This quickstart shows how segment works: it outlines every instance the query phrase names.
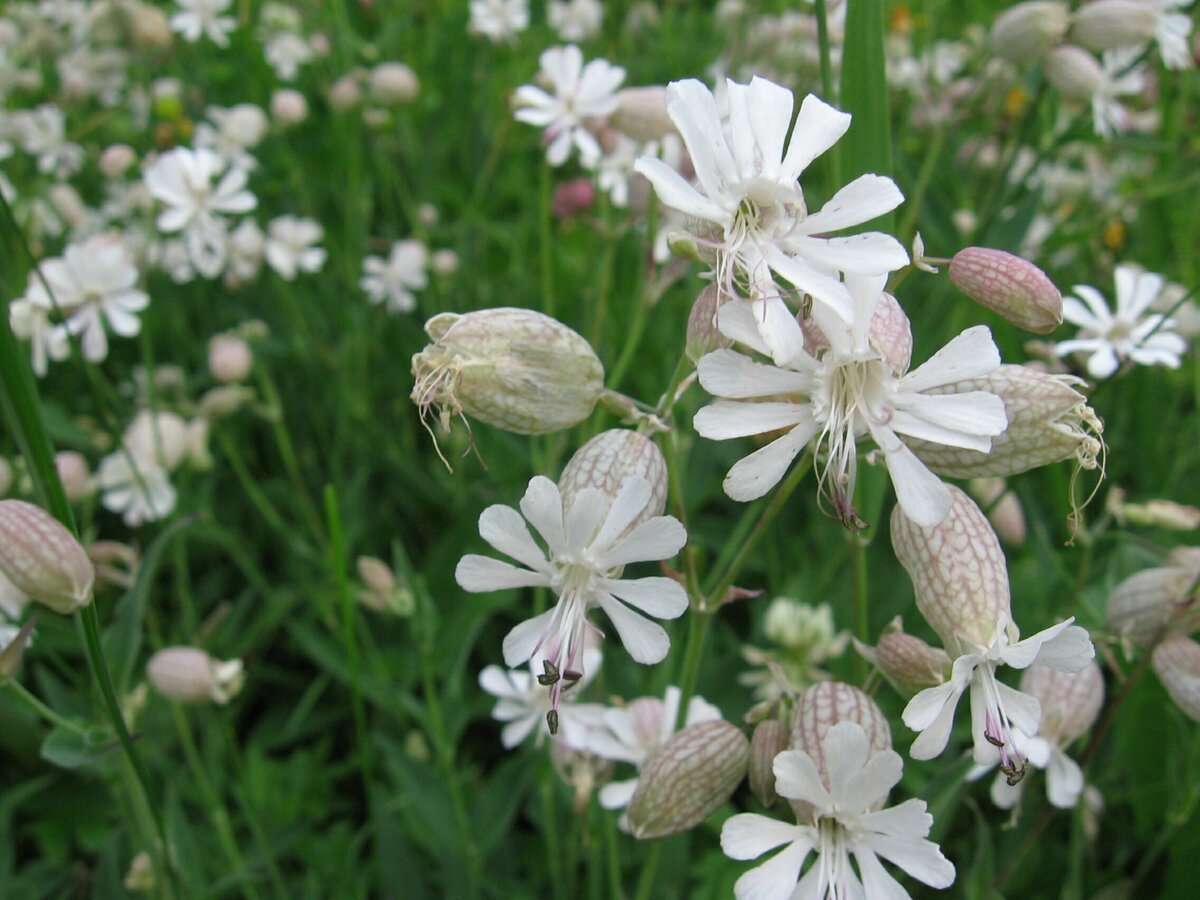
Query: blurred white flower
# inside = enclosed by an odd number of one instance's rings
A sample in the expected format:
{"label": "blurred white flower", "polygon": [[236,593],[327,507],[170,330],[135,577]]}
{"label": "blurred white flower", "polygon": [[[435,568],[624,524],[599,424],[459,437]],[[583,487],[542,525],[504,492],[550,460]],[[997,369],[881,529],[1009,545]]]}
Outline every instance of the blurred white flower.
{"label": "blurred white flower", "polygon": [[530,19],[528,4],[528,0],[470,0],[469,8],[470,14],[469,31],[473,34],[482,35],[494,43],[512,42],[517,34],[528,28]]}
{"label": "blurred white flower", "polygon": [[[520,504],[521,512],[503,505],[491,505],[479,516],[480,536],[497,550],[517,560],[521,566],[473,554],[464,555],[455,570],[458,585],[469,592],[487,592],[522,587],[549,587],[558,597],[557,603],[549,610],[514,627],[503,640],[505,665],[514,669],[541,652],[546,684],[550,689],[554,710],[567,681],[580,677],[586,633],[597,629],[587,619],[588,610],[599,606],[607,615],[633,659],[646,665],[662,661],[670,647],[666,631],[641,613],[662,619],[678,618],[689,607],[686,591],[676,580],[660,576],[621,580],[620,574],[627,563],[670,559],[686,543],[686,532],[674,517],[657,515],[626,531],[652,501],[650,484],[638,474],[627,479],[609,507],[605,493],[590,487],[579,491],[566,509],[557,484],[542,476],[533,477]],[[526,521],[532,524],[545,543],[545,551],[531,537]]]}
{"label": "blurred white flower", "polygon": [[106,328],[121,337],[132,337],[139,333],[141,325],[138,315],[149,303],[148,295],[137,288],[138,271],[131,261],[123,241],[112,233],[92,237],[82,244],[68,245],[61,261],[64,270],[57,282],[60,289],[69,286],[74,292],[67,301],[73,309],[66,322],[69,332],[81,336],[81,348],[84,358],[94,363],[106,359],[108,348]]}
{"label": "blurred white flower", "polygon": [[[59,361],[66,359],[70,352],[69,335],[65,325],[52,320],[53,306],[49,296],[36,278],[36,273],[32,273],[29,287],[25,295],[12,301],[9,310],[10,325],[16,337],[30,341],[32,370],[40,377],[46,375],[49,360]],[[42,265],[49,281],[48,263]]]}
{"label": "blurred white flower", "polygon": [[[923,800],[911,799],[895,807],[881,809],[892,787],[900,781],[903,761],[892,749],[873,752],[863,728],[857,722],[843,721],[831,727],[823,740],[823,757],[829,772],[827,784],[816,761],[802,750],[789,750],[776,755],[773,766],[779,796],[808,804],[812,817],[792,825],[759,814],[738,814],[725,821],[721,831],[722,850],[733,859],[753,859],[782,845],[787,847],[768,862],[740,876],[733,890],[738,900],[786,900],[791,897],[816,898],[909,898],[908,892],[881,866],[881,856],[921,882],[937,889],[951,886],[957,873],[936,844],[927,839],[933,822]],[[817,858],[802,877],[804,865],[813,852]]]}
{"label": "blurred white flower", "polygon": [[314,273],[321,269],[327,257],[326,251],[315,244],[323,239],[323,229],[317,221],[285,214],[270,221],[265,246],[265,260],[285,280],[293,280],[299,272]]}
{"label": "blurred white flower", "polygon": [[291,81],[297,77],[301,66],[311,61],[316,55],[311,45],[302,35],[285,31],[273,35],[267,39],[264,49],[265,60],[280,80]]}
{"label": "blurred white flower", "polygon": [[112,512],[121,514],[126,525],[134,527],[164,518],[174,510],[177,496],[166,471],[153,461],[135,459],[129,451],[122,450],[101,459],[96,475],[101,492],[101,501],[104,507]]}
{"label": "blurred white flower", "polygon": [[225,216],[248,212],[257,206],[256,197],[245,188],[248,178],[246,170],[235,166],[227,169],[227,163],[213,150],[177,147],[159,157],[145,172],[144,181],[151,195],[165,205],[156,220],[158,228],[165,233],[180,232],[194,268],[204,277],[215,277],[223,271],[227,258],[226,246],[228,225]]}
{"label": "blurred white flower", "polygon": [[228,266],[225,277],[231,278],[238,284],[243,284],[254,279],[260,271],[265,249],[265,236],[254,218],[246,218],[228,233]]}
{"label": "blurred white flower", "polygon": [[548,83],[554,94],[533,85],[522,85],[514,94],[515,118],[519,121],[545,128],[544,136],[547,143],[547,160],[553,166],[563,165],[569,157],[573,146],[578,150],[582,166],[593,168],[601,157],[601,147],[586,126],[587,120],[610,115],[618,105],[616,91],[625,78],[625,70],[602,59],[592,60],[584,67],[582,51],[574,45],[547,48],[541,55],[539,79]]}
{"label": "blurred white flower", "polygon": [[585,41],[598,35],[602,24],[604,9],[601,0],[550,0],[547,9],[547,19],[550,26],[562,41]]}
{"label": "blurred white flower", "polygon": [[46,174],[53,174],[60,179],[69,178],[81,169],[84,158],[84,151],[80,146],[66,139],[65,113],[56,104],[44,103],[30,110],[19,110],[12,115],[7,127],[15,143],[27,154],[36,157],[38,170]]}
{"label": "blurred white flower", "polygon": [[417,306],[414,291],[422,289],[427,285],[428,252],[423,243],[414,239],[406,239],[395,242],[387,259],[375,256],[367,256],[363,262],[363,274],[358,284],[373,304],[382,304],[389,312],[404,313],[412,311]]}
{"label": "blurred white flower", "polygon": [[1061,357],[1077,352],[1088,356],[1087,369],[1092,378],[1107,378],[1126,360],[1142,365],[1157,365],[1178,368],[1187,342],[1172,331],[1175,322],[1159,313],[1147,313],[1164,288],[1165,280],[1161,275],[1144,271],[1130,263],[1115,268],[1116,312],[1111,311],[1103,295],[1095,288],[1085,285],[1074,286],[1075,295],[1063,300],[1063,318],[1081,329],[1075,339],[1057,342],[1054,353]]}
{"label": "blurred white flower", "polygon": [[261,107],[247,102],[227,108],[211,105],[205,112],[210,121],[200,123],[195,127],[194,146],[214,150],[230,165],[251,171],[258,165],[256,159],[249,153],[266,135],[269,125],[268,117]]}
{"label": "blurred white flower", "polygon": [[1191,5],[1195,0],[1151,0],[1158,13],[1155,39],[1165,67],[1172,69],[1183,69],[1193,67],[1194,61],[1189,39],[1193,25],[1191,16],[1182,12],[1175,12]]}
{"label": "blurred white flower", "polygon": [[170,28],[189,42],[197,42],[203,34],[219,47],[226,47],[229,43],[228,35],[237,27],[237,20],[232,16],[220,15],[231,7],[232,0],[176,0],[179,10],[170,17]]}

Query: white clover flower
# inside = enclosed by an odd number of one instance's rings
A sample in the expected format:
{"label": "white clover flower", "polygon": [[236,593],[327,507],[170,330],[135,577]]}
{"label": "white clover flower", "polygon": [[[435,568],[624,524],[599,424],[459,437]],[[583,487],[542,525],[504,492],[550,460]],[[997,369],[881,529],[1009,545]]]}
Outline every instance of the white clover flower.
{"label": "white clover flower", "polygon": [[[950,396],[931,394],[932,389],[993,371],[1000,365],[999,354],[985,325],[966,330],[918,368],[906,373],[908,361],[888,359],[881,330],[872,328],[881,297],[882,279],[850,278],[847,283],[854,303],[853,328],[843,327],[835,316],[823,330],[830,345],[815,356],[805,350],[803,329],[788,312],[767,321],[776,336],[776,365],[761,364],[732,349],[720,349],[701,358],[698,367],[701,386],[721,399],[697,412],[693,423],[700,436],[721,440],[785,430],[784,434],[733,465],[723,484],[730,498],[745,502],[761,497],[777,484],[800,451],[812,442],[825,458],[819,469],[819,487],[837,515],[846,525],[860,524],[852,507],[860,439],[870,437],[882,453],[901,506],[913,520],[933,526],[948,513],[952,501],[947,486],[918,459],[905,443],[905,437],[932,440],[944,445],[988,452],[993,437],[1002,433],[1007,423],[1002,400],[986,391]],[[763,323],[755,303],[726,303],[717,316],[721,333],[765,355],[772,355],[762,336]],[[890,301],[886,309],[900,309]]]}
{"label": "white clover flower", "polygon": [[157,227],[164,233],[180,232],[187,248],[189,257],[196,270],[205,277],[215,277],[223,271],[227,258],[226,246],[228,226],[225,216],[244,213],[256,208],[256,197],[245,188],[248,178],[246,171],[239,167],[227,168],[226,162],[214,151],[202,148],[194,150],[178,147],[161,156],[145,171],[144,180],[150,194],[166,206],[157,217]]}
{"label": "white clover flower", "polygon": [[602,24],[604,9],[601,0],[550,0],[547,9],[547,19],[551,28],[555,30],[560,39],[566,41],[586,41],[598,35]]}
{"label": "white clover flower", "polygon": [[470,19],[468,29],[470,33],[484,36],[493,43],[505,43],[512,42],[518,34],[528,28],[530,20],[528,0],[469,0]]}
{"label": "white clover flower", "polygon": [[414,239],[405,239],[394,243],[387,259],[375,256],[367,256],[363,262],[363,274],[358,284],[373,304],[382,304],[390,313],[409,313],[417,307],[414,292],[428,286],[427,268],[430,260],[424,243]]}
{"label": "white clover flower", "polygon": [[[556,484],[543,476],[534,476],[520,504],[521,512],[500,504],[489,507],[480,515],[480,534],[490,545],[523,565],[517,565],[469,553],[457,565],[456,581],[469,592],[486,592],[521,587],[549,587],[559,599],[553,608],[514,627],[503,641],[505,665],[514,669],[540,653],[555,711],[566,682],[580,676],[586,633],[597,629],[587,619],[587,611],[598,606],[609,617],[631,658],[648,665],[663,660],[670,646],[666,630],[640,613],[659,618],[678,618],[688,607],[687,593],[677,581],[659,576],[621,580],[620,573],[627,563],[669,559],[686,543],[686,532],[677,520],[669,516],[655,516],[625,532],[651,502],[651,485],[637,474],[627,479],[611,504],[602,491],[589,487],[579,491],[567,509]],[[525,521],[533,525],[547,547],[541,548],[531,536]]]}
{"label": "white clover flower", "polygon": [[321,269],[327,257],[326,251],[315,244],[323,239],[323,229],[317,221],[285,214],[270,221],[265,246],[265,260],[285,280],[291,281],[300,273],[315,273]]}
{"label": "white clover flower", "polygon": [[541,55],[539,78],[548,82],[553,94],[533,85],[523,85],[515,92],[514,103],[517,108],[514,117],[519,121],[545,128],[544,136],[547,143],[547,160],[553,166],[561,166],[568,160],[573,146],[579,152],[581,163],[586,168],[594,167],[601,157],[601,146],[584,125],[588,120],[610,115],[618,106],[616,91],[625,78],[625,70],[602,59],[593,60],[584,65],[582,51],[574,45],[547,48]]}
{"label": "white clover flower", "polygon": [[188,42],[197,42],[203,34],[217,46],[223,48],[229,45],[229,35],[237,26],[236,17],[220,15],[231,7],[232,0],[175,0],[180,10],[171,16],[169,23],[172,30],[179,34]]}
{"label": "white clover flower", "polygon": [[722,119],[713,93],[697,80],[673,82],[667,88],[667,108],[687,147],[695,170],[696,184],[690,184],[672,166],[648,156],[638,160],[635,168],[653,184],[661,202],[694,218],[700,226],[691,229],[697,245],[714,251],[716,283],[727,293],[778,298],[780,291],[772,284],[772,271],[822,304],[830,304],[849,320],[848,301],[836,274],[881,275],[908,264],[908,255],[896,238],[874,231],[846,237],[826,237],[830,233],[862,224],[897,207],[903,198],[892,179],[868,173],[840,189],[820,211],[809,214],[798,179],[811,162],[835,144],[849,127],[851,118],[812,95],[805,97],[785,148],[792,120],[793,94],[785,88],[757,76],[747,85],[727,81],[729,113]]}
{"label": "white clover flower", "polygon": [[[784,751],[775,757],[773,767],[778,795],[810,805],[811,813],[792,825],[758,814],[736,814],[722,826],[721,845],[726,855],[738,860],[753,859],[782,845],[786,848],[772,859],[739,877],[734,889],[737,900],[786,900],[790,898],[909,898],[903,887],[882,867],[880,856],[921,882],[935,888],[948,888],[955,879],[955,868],[927,838],[933,821],[923,800],[911,799],[893,808],[880,808],[901,776],[902,760],[892,749],[873,752],[862,726],[846,720],[830,728],[822,744],[829,777],[823,780],[818,764],[809,754],[799,750]],[[805,863],[814,852],[817,859],[802,876]]]}
{"label": "white clover flower", "polygon": [[1077,338],[1057,343],[1054,353],[1061,357],[1078,352],[1088,355],[1087,370],[1093,378],[1107,378],[1126,360],[1142,365],[1156,365],[1179,368],[1181,355],[1187,349],[1186,341],[1172,331],[1174,322],[1160,313],[1146,313],[1162,291],[1166,280],[1160,275],[1143,271],[1129,263],[1115,268],[1116,312],[1112,312],[1102,294],[1095,288],[1085,285],[1074,286],[1075,295],[1063,300],[1063,318],[1081,329]]}
{"label": "white clover flower", "polygon": [[[498,699],[491,717],[505,724],[501,732],[501,742],[507,750],[519,745],[537,729],[536,745],[540,746],[550,734],[547,716],[552,712],[551,696],[538,680],[543,676],[532,660],[528,670],[502,668],[493,664],[480,671],[479,684],[483,690]],[[555,728],[557,739],[576,749],[585,748],[587,729],[599,724],[606,708],[598,704],[565,703],[555,711]],[[598,648],[586,648],[583,655],[583,676],[564,693],[564,699],[574,698],[590,683],[601,665],[602,655]]]}

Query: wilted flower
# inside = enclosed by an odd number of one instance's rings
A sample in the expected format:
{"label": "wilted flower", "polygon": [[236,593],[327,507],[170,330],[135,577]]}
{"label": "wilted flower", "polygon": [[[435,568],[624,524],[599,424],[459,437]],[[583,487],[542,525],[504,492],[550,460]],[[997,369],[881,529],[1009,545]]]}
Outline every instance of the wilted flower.
{"label": "wilted flower", "polygon": [[[955,868],[927,838],[933,821],[923,800],[911,799],[891,809],[880,808],[901,776],[902,760],[893,750],[874,750],[862,728],[856,722],[844,721],[830,727],[821,744],[829,768],[824,773],[811,756],[802,750],[785,751],[775,758],[774,769],[778,794],[800,803],[810,814],[800,814],[794,826],[757,814],[738,814],[725,822],[721,834],[722,850],[733,859],[752,859],[785,844],[783,852],[740,877],[734,888],[738,900],[784,900],[792,896],[908,898],[907,892],[883,869],[878,857],[883,857],[922,882],[936,888],[947,888],[955,879]],[[815,852],[816,859],[806,875],[800,876],[807,860]],[[857,863],[857,873],[851,863],[851,856]]]}

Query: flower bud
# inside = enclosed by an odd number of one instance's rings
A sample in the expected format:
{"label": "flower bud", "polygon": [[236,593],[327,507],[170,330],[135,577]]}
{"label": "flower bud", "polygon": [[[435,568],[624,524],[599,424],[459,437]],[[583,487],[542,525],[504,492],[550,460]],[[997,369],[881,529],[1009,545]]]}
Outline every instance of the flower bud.
{"label": "flower bud", "polygon": [[293,89],[278,89],[272,96],[270,102],[271,116],[276,123],[282,126],[292,126],[303,122],[308,116],[308,103],[303,94]]}
{"label": "flower bud", "polygon": [[147,852],[141,851],[132,860],[128,871],[122,884],[128,892],[151,892],[156,888],[157,884],[151,858]]}
{"label": "flower bud", "polygon": [[239,382],[245,380],[251,372],[254,359],[253,354],[248,343],[235,335],[221,334],[210,339],[208,350],[208,363],[209,371],[216,380],[225,383]]}
{"label": "flower bud", "polygon": [[0,570],[20,592],[60,613],[69,614],[91,602],[95,570],[83,547],[69,530],[48,513],[36,506],[19,500],[2,500],[0,504]]}
{"label": "flower bud", "polygon": [[790,748],[803,751],[811,757],[817,765],[823,780],[828,784],[828,769],[824,754],[824,739],[829,729],[839,722],[851,721],[860,725],[866,734],[873,752],[891,749],[892,743],[887,719],[872,698],[854,686],[839,682],[819,682],[803,691],[793,712]]}
{"label": "flower bud", "polygon": [[1009,491],[1003,479],[997,478],[978,478],[972,480],[968,486],[970,492],[987,511],[988,518],[1001,540],[1006,544],[1012,546],[1021,546],[1027,537],[1026,521],[1019,501],[1015,493]]}
{"label": "flower bud", "polygon": [[131,20],[132,38],[138,47],[155,50],[165,49],[171,46],[173,35],[166,14],[151,3],[138,3],[134,8]]}
{"label": "flower bud", "polygon": [[127,451],[138,461],[153,461],[169,472],[179,466],[188,454],[189,448],[188,423],[180,416],[172,412],[143,409],[137,413],[124,433],[122,441]]}
{"label": "flower bud", "polygon": [[971,299],[1000,315],[1017,327],[1039,334],[1049,333],[1062,323],[1062,297],[1058,289],[1040,268],[1018,256],[990,248],[970,247],[958,252],[950,262],[949,275],[952,282]]}
{"label": "flower bud", "polygon": [[1103,706],[1105,694],[1104,678],[1100,666],[1093,660],[1078,672],[1068,673],[1041,665],[1033,665],[1026,669],[1021,678],[1020,690],[1040,701],[1042,714],[1038,734],[1063,748],[1072,743],[1089,730],[1095,722]]}
{"label": "flower bud", "polygon": [[372,97],[375,101],[389,106],[409,103],[415,99],[419,92],[419,82],[416,75],[410,67],[401,62],[383,62],[374,67],[369,74],[369,89]]}
{"label": "flower bud", "polygon": [[572,427],[589,416],[604,390],[602,364],[584,337],[552,318],[530,309],[497,308],[462,314],[444,313],[429,319],[424,328],[434,342],[412,358],[412,368],[416,381],[410,398],[419,406],[423,419],[434,408],[444,430],[448,430],[450,418],[466,413],[492,426],[521,434],[547,433]]}
{"label": "flower bud", "polygon": [[1056,48],[1048,53],[1045,59],[1045,73],[1048,81],[1053,85],[1066,97],[1078,100],[1090,100],[1104,84],[1105,78],[1101,64],[1087,51],[1075,45],[1065,45]]}
{"label": "flower bud", "polygon": [[913,345],[911,326],[908,318],[894,296],[882,291],[873,314],[870,333],[871,342],[896,373],[906,372],[910,364]]}
{"label": "flower bud", "polygon": [[629,429],[610,429],[601,433],[587,442],[573,455],[564,468],[558,483],[565,510],[571,507],[579,491],[589,487],[599,489],[611,503],[631,476],[638,475],[646,479],[651,488],[651,497],[645,508],[629,526],[629,530],[649,519],[663,514],[668,490],[668,474],[665,460],[657,445],[647,437]]}
{"label": "flower bud", "polygon": [[198,412],[205,418],[211,420],[231,414],[242,408],[254,400],[254,392],[243,385],[229,384],[208,390],[200,399],[198,403]]}
{"label": "flower bud", "polygon": [[992,448],[988,453],[933,444],[912,438],[906,439],[907,446],[935,473],[950,478],[1004,477],[1073,457],[1085,469],[1096,469],[1103,445],[1099,438],[1104,425],[1076,387],[1086,382],[1072,376],[1043,372],[1028,366],[1003,364],[986,376],[927,391],[931,394],[955,394],[970,391],[986,391],[996,394],[1004,403],[1008,426],[1002,434],[992,438]]}
{"label": "flower bud", "polygon": [[136,151],[127,144],[117,143],[106,147],[102,152],[98,161],[98,166],[102,174],[111,179],[121,178],[137,160]]}
{"label": "flower bud", "polygon": [[331,107],[336,111],[346,111],[361,102],[361,91],[357,79],[351,75],[339,77],[331,86],[329,92],[329,99]]}
{"label": "flower bud", "polygon": [[1153,3],[1146,0],[1093,0],[1084,4],[1076,11],[1070,31],[1070,39],[1075,43],[1092,50],[1101,51],[1144,44],[1155,38],[1159,17],[1164,14]]}
{"label": "flower bud", "polygon": [[58,475],[67,497],[70,502],[75,503],[84,500],[94,492],[94,485],[86,458],[80,453],[73,451],[61,451],[55,454],[55,464]]}
{"label": "flower bud", "polygon": [[380,559],[366,555],[358,557],[356,563],[359,576],[368,589],[381,593],[386,593],[394,590],[397,584],[395,577],[390,567]]}
{"label": "flower bud", "polygon": [[665,87],[656,85],[624,88],[617,92],[617,107],[610,117],[609,122],[613,127],[639,142],[644,142],[660,140],[668,134],[678,133],[674,123],[667,111]]}
{"label": "flower bud", "polygon": [[902,632],[892,632],[881,636],[875,649],[876,664],[901,695],[907,699],[927,688],[941,684],[947,679],[952,663],[951,659],[943,649],[933,647],[918,637]]}
{"label": "flower bud", "polygon": [[171,646],[163,649],[154,654],[147,663],[147,676],[154,689],[169,699],[186,703],[199,703],[210,701],[223,705],[239,692],[244,682],[243,664],[241,660],[220,661],[198,648],[186,646]]}
{"label": "flower bud", "polygon": [[787,749],[790,738],[788,731],[783,724],[773,718],[759,723],[754,730],[750,745],[748,772],[750,789],[764,806],[772,806],[777,798],[775,775],[773,769],[773,763],[776,756]]}
{"label": "flower bud", "polygon": [[1125,579],[1116,586],[1108,599],[1107,620],[1110,627],[1123,640],[1139,646],[1145,646],[1154,641],[1162,629],[1173,624],[1185,629],[1200,620],[1200,612],[1192,597],[1197,588],[1200,566],[1167,566],[1143,570]]}
{"label": "flower bud", "polygon": [[632,833],[636,838],[645,840],[670,836],[699,825],[731,796],[746,773],[749,756],[749,742],[739,728],[718,718],[692,725],[672,736],[641,770],[637,788],[628,806],[627,814]]}
{"label": "flower bud", "polygon": [[439,275],[446,276],[452,275],[456,273],[460,267],[460,263],[458,255],[454,250],[448,249],[441,249],[434,252],[431,259],[431,267],[432,271]]}
{"label": "flower bud", "polygon": [[1168,530],[1187,531],[1200,527],[1200,508],[1179,504],[1168,500],[1156,499],[1142,504],[1128,503],[1121,503],[1112,511],[1119,522],[1158,527]]}
{"label": "flower bud", "polygon": [[1177,634],[1169,637],[1157,646],[1153,652],[1152,661],[1158,677],[1172,699],[1189,718],[1200,723],[1200,644],[1185,635]]}
{"label": "flower bud", "polygon": [[899,505],[894,508],[891,519],[892,543],[897,556],[913,581],[917,605],[924,618],[937,633],[951,656],[959,656],[965,647],[984,648],[991,646],[997,624],[1003,616],[1011,618],[1009,581],[1005,561],[998,538],[980,509],[960,488],[948,484],[953,499],[950,511],[942,522],[932,527],[921,527],[910,520]]}
{"label": "flower bud", "polygon": [[720,300],[720,291],[713,283],[704,287],[698,295],[693,305],[687,322],[685,352],[689,360],[695,364],[701,357],[717,349],[732,346],[733,341],[720,333],[716,325],[716,318],[719,314]]}
{"label": "flower bud", "polygon": [[596,197],[596,189],[589,178],[577,178],[557,184],[554,189],[551,208],[553,216],[558,219],[568,219],[588,211],[592,206]]}
{"label": "flower bud", "polygon": [[1068,5],[1062,2],[1042,2],[1038,1],[1021,3],[1007,10],[995,19],[991,32],[991,44],[997,55],[1014,62],[1025,62],[1044,53],[1059,42],[1066,33],[1070,23],[1070,11]]}

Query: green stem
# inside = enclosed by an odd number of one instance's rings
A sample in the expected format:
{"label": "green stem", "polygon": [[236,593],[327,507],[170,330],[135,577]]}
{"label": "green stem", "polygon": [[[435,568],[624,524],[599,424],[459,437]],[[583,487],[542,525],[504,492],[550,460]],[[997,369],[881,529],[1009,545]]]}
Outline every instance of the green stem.
{"label": "green stem", "polygon": [[59,714],[44,703],[27,689],[16,678],[11,678],[0,685],[10,689],[50,725],[66,729],[80,735],[85,735],[87,731],[86,727]]}
{"label": "green stem", "polygon": [[556,308],[554,293],[552,231],[551,215],[552,211],[552,196],[551,175],[549,166],[544,163],[541,167],[540,190],[539,231],[540,255],[540,274],[542,301],[542,310],[546,315],[554,317]]}
{"label": "green stem", "polygon": [[[866,542],[856,533],[852,533],[848,536],[851,543],[851,555],[853,571],[853,583],[855,599],[855,627],[856,637],[865,644],[869,644],[869,616],[868,577],[866,561]],[[868,661],[859,654],[855,654],[855,665],[856,679],[860,685],[865,681],[869,670]]]}
{"label": "green stem", "polygon": [[285,470],[294,488],[301,507],[301,512],[318,545],[323,544],[325,539],[320,520],[305,484],[291,438],[285,426],[281,401],[273,381],[263,366],[257,366],[257,370],[259,387],[263,394],[266,405],[276,414],[272,416],[272,428]]}
{"label": "green stem", "polygon": [[688,705],[694,695],[703,648],[710,624],[716,612],[716,608],[708,610],[693,609],[693,613],[689,618],[689,627],[688,638],[679,680],[680,700],[674,727],[676,731],[682,728],[686,721]]}
{"label": "green stem", "polygon": [[655,841],[651,847],[644,863],[635,896],[637,900],[650,900],[655,882],[663,845],[663,841]]}

